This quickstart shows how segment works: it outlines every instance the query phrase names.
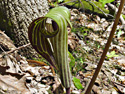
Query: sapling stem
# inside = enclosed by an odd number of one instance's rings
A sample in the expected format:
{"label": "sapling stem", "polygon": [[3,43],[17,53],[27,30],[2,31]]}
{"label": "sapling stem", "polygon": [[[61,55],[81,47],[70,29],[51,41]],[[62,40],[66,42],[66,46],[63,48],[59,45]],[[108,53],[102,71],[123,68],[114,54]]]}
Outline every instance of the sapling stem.
{"label": "sapling stem", "polygon": [[104,50],[100,60],[94,74],[86,90],[84,94],[90,94],[92,88],[98,75],[104,60],[109,48],[113,37],[118,23],[119,21],[120,15],[124,5],[124,2],[125,0],[121,0],[121,1],[117,14],[114,22],[113,27],[112,29],[109,37]]}

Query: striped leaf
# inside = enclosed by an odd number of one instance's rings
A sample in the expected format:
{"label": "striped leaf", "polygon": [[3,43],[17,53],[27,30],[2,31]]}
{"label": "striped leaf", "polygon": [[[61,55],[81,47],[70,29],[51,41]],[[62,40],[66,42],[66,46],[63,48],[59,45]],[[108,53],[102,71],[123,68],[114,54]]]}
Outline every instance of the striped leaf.
{"label": "striped leaf", "polygon": [[35,20],[31,23],[28,29],[28,31],[29,39],[34,49],[46,59],[54,68],[58,70],[62,83],[66,88],[69,88],[71,83],[70,73],[68,59],[68,45],[67,41],[68,39],[67,28],[68,24],[71,28],[72,27],[70,21],[70,14],[69,10],[65,7],[60,6],[55,8],[54,8],[49,11],[48,14],[45,15],[45,17],[42,17]]}
{"label": "striped leaf", "polygon": [[[31,43],[31,44],[35,50],[47,60],[55,69],[58,69],[56,65],[55,61],[51,47],[51,46],[47,38],[45,38],[51,33],[48,33],[48,35],[45,33],[47,31],[45,27],[46,18],[44,17],[40,17],[42,18],[35,19],[30,25],[28,29],[28,33],[29,39]],[[52,35],[48,36],[50,37],[52,37]]]}

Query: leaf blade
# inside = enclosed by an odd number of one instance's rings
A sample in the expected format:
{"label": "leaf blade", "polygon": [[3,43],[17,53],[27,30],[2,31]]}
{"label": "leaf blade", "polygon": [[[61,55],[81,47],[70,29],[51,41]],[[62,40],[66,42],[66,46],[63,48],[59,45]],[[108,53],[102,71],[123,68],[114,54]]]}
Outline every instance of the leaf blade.
{"label": "leaf blade", "polygon": [[75,77],[73,77],[73,81],[76,88],[79,89],[83,89],[83,87],[81,83],[80,84],[80,79],[79,79]]}

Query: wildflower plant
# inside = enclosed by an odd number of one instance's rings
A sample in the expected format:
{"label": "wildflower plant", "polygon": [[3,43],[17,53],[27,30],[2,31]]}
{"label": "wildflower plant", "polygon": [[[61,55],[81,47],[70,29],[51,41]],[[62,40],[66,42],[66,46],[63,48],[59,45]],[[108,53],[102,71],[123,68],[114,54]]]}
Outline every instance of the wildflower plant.
{"label": "wildflower plant", "polygon": [[67,26],[73,27],[72,26],[70,20],[70,14],[69,10],[65,7],[61,6],[54,8],[49,11],[44,17],[40,17],[34,20],[30,25],[28,29],[28,33],[29,39],[31,43],[31,44],[35,50],[51,64],[58,72],[59,73],[62,84],[66,89],[68,94],[70,93],[71,80],[71,76],[69,67],[68,58],[68,42],[67,44],[68,37]]}

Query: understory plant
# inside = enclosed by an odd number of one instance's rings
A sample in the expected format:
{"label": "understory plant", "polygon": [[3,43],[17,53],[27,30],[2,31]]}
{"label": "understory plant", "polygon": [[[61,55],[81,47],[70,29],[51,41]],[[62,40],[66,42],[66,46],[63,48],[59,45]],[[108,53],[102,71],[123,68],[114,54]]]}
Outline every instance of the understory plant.
{"label": "understory plant", "polygon": [[69,10],[65,7],[61,6],[58,7],[54,8],[49,11],[44,17],[40,17],[34,20],[30,25],[28,29],[28,33],[29,39],[31,43],[31,44],[35,50],[51,64],[58,72],[59,73],[62,84],[66,89],[66,94],[70,94],[71,78],[71,77],[68,60],[68,42],[67,44],[68,37],[67,26],[73,27],[71,25],[70,18],[70,14]]}

